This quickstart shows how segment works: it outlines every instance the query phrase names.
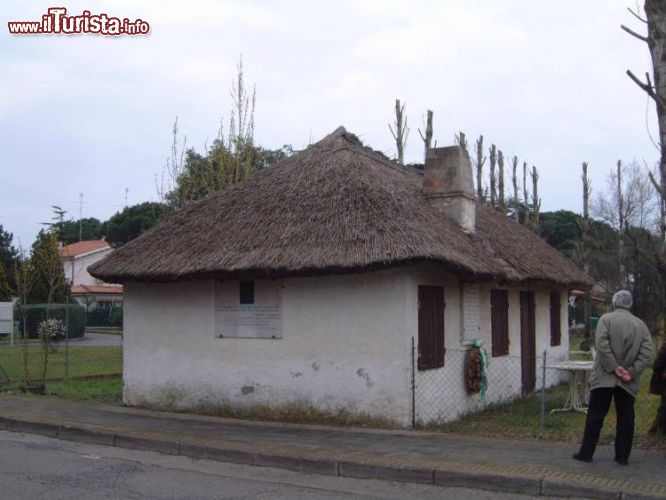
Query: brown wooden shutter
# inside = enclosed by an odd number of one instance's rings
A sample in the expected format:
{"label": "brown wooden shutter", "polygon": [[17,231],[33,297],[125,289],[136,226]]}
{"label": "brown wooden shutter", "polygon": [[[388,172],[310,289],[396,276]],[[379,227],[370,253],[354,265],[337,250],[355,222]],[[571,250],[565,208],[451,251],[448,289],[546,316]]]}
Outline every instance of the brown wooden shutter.
{"label": "brown wooden shutter", "polygon": [[492,357],[501,356],[509,354],[509,332],[508,309],[508,290],[503,290],[493,289],[491,292],[491,325],[492,347]]}
{"label": "brown wooden shutter", "polygon": [[437,286],[418,286],[418,370],[425,370],[437,368],[444,366],[445,350],[444,338],[445,334],[444,325],[444,288]]}
{"label": "brown wooden shutter", "polygon": [[555,292],[550,294],[550,317],[551,339],[551,346],[559,346],[561,343],[561,297],[559,293]]}
{"label": "brown wooden shutter", "polygon": [[536,352],[535,295],[533,291],[520,291],[521,335],[521,368],[522,390],[524,395],[528,394],[534,390],[536,381]]}

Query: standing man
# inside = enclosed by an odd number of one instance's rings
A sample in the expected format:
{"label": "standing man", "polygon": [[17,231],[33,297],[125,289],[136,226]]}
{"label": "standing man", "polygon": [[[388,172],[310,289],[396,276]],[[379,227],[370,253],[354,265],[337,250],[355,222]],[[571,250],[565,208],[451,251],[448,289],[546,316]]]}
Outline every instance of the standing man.
{"label": "standing man", "polygon": [[574,459],[591,463],[605,417],[609,411],[611,400],[614,399],[617,413],[617,422],[615,442],[615,461],[622,466],[627,464],[631,450],[634,432],[634,402],[639,389],[639,381],[641,374],[650,361],[653,347],[649,330],[643,321],[631,314],[632,298],[631,293],[625,289],[614,293],[613,300],[614,311],[603,315],[598,322],[595,339],[597,353],[590,379],[591,391],[583,439],[579,452],[573,455]]}

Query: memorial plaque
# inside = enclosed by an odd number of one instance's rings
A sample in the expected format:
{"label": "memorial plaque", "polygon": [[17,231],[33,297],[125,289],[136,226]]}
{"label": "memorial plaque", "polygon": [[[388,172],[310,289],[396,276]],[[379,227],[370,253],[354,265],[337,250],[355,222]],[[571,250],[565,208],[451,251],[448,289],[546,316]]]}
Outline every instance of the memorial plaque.
{"label": "memorial plaque", "polygon": [[282,338],[282,324],[281,283],[268,280],[256,280],[255,285],[255,304],[240,304],[238,292],[238,281],[223,282],[218,284],[216,288],[215,307],[215,336],[219,338]]}

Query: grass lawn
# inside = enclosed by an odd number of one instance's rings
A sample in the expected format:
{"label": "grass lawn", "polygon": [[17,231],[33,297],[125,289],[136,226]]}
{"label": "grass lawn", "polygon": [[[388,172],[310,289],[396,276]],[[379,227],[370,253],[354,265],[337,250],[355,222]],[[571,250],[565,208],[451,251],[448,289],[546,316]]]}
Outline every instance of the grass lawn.
{"label": "grass lawn", "polygon": [[104,377],[96,379],[76,380],[70,380],[48,383],[46,389],[47,394],[70,400],[79,401],[92,401],[107,404],[119,405],[122,404],[122,376],[115,376],[113,377]]}
{"label": "grass lawn", "polygon": [[[465,417],[458,421],[447,424],[435,425],[432,429],[470,434],[481,436],[521,438],[539,436],[541,413],[541,393],[536,393],[506,405],[493,408]],[[550,440],[573,442],[580,442],[585,421],[585,414],[577,412],[564,412],[550,413],[550,410],[564,406],[568,393],[568,385],[563,384],[546,391],[546,406],[547,414],[545,423],[544,438]],[[657,445],[666,447],[666,440],[649,436],[648,431],[654,419],[659,403],[659,397],[649,394],[648,390],[652,369],[647,369],[643,374],[641,380],[641,390],[635,404],[636,418],[636,444],[648,446]],[[614,406],[612,407],[604,423],[599,443],[611,443],[614,438],[616,421]]]}
{"label": "grass lawn", "polygon": [[[68,363],[68,377],[74,377],[117,374],[122,374],[122,346],[89,346],[71,345],[67,353]],[[11,384],[21,383],[26,379],[42,379],[44,372],[44,348],[39,344],[30,344],[27,349],[27,359],[28,377],[26,377],[24,366],[24,349],[21,345],[12,347],[7,345],[0,347],[0,386],[7,383],[6,377],[9,377]],[[64,378],[66,374],[65,364],[66,352],[64,344],[60,344],[54,352],[49,352],[48,358],[47,379],[53,379]]]}

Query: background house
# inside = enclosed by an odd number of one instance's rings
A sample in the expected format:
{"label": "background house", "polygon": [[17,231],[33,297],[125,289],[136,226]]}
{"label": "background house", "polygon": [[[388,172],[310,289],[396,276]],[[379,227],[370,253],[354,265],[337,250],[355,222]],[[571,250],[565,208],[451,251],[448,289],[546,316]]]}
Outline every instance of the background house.
{"label": "background house", "polygon": [[71,295],[74,300],[88,309],[103,308],[109,308],[118,303],[122,302],[123,290],[121,285],[107,283],[90,275],[87,268],[110,254],[113,250],[105,240],[86,240],[63,246],[60,251],[65,276],[71,286]]}
{"label": "background house", "polygon": [[[362,412],[408,424],[412,414],[412,376],[418,388],[437,387],[437,392],[416,392],[420,421],[447,420],[497,401],[531,392],[537,383],[537,352],[547,350],[552,359],[568,356],[567,301],[569,288],[590,285],[589,278],[571,262],[528,229],[474,200],[471,165],[466,152],[458,147],[431,149],[424,171],[402,167],[365,146],[342,127],[318,143],[243,182],[190,205],[89,268],[93,277],[125,284],[124,402],[135,405],[169,402],[183,408],[201,404],[311,404],[323,409]],[[482,341],[491,358],[486,399],[465,392],[463,356],[474,339]],[[559,380],[555,374],[547,382],[551,384]],[[412,358],[412,340],[417,348]]]}

